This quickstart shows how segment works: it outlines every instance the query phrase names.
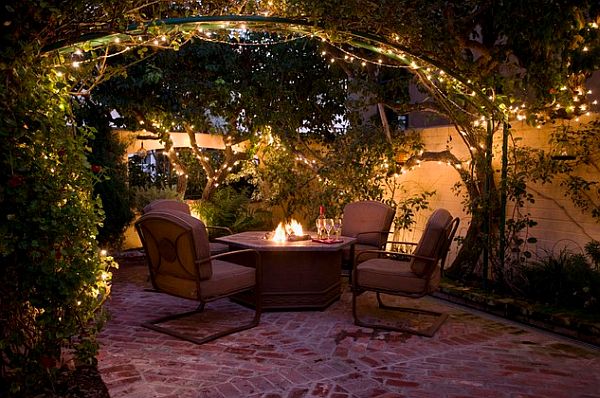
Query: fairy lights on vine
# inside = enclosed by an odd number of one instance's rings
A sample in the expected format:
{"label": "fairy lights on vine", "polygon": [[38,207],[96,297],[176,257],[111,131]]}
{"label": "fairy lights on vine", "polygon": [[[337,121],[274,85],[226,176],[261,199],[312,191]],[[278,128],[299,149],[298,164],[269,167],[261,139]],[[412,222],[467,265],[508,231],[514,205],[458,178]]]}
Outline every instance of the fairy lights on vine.
{"label": "fairy lights on vine", "polygon": [[[527,119],[539,129],[547,120],[547,115],[530,111],[525,104],[502,104],[507,99],[499,99],[492,95],[486,94],[485,88],[478,92],[470,80],[464,81],[451,75],[444,70],[403,51],[390,44],[365,42],[364,46],[374,57],[362,56],[352,42],[352,38],[337,41],[327,36],[325,32],[311,28],[299,28],[279,27],[272,25],[225,22],[221,24],[197,24],[191,29],[170,28],[154,27],[155,32],[149,31],[136,35],[118,34],[107,42],[95,44],[107,46],[107,53],[93,56],[79,48],[73,49],[70,62],[73,69],[80,69],[84,64],[96,62],[98,58],[108,58],[117,56],[138,47],[144,47],[164,49],[179,47],[194,39],[237,47],[250,47],[278,45],[300,40],[313,39],[318,40],[336,50],[323,49],[320,53],[331,65],[338,61],[366,68],[369,64],[380,68],[404,69],[410,71],[420,78],[430,89],[454,107],[473,116],[472,126],[478,128],[485,125],[487,119],[468,112],[463,105],[454,100],[455,96],[461,97],[482,111],[486,109],[493,114],[499,111],[507,115],[509,119],[523,121]],[[585,98],[593,93],[580,87],[571,99],[572,103],[564,105],[558,102],[548,107],[552,112],[566,112],[578,121],[580,116],[588,116],[592,113],[590,108],[598,105],[597,99],[589,102]],[[259,37],[249,35],[253,31],[285,32],[286,36],[266,35]],[[400,42],[401,38],[396,33],[389,36],[391,42]],[[564,96],[569,88],[562,85],[556,92]],[[310,166],[311,160],[297,158],[298,162]],[[206,156],[197,156],[198,160],[209,161]],[[231,145],[231,136],[226,140],[226,145]],[[63,72],[56,72],[57,77],[63,77]],[[590,24],[590,28],[597,29],[597,25]],[[459,170],[463,166],[459,164],[454,166]],[[404,167],[399,174],[406,172]],[[584,52],[590,49],[583,47]],[[224,169],[232,169],[225,165]]]}

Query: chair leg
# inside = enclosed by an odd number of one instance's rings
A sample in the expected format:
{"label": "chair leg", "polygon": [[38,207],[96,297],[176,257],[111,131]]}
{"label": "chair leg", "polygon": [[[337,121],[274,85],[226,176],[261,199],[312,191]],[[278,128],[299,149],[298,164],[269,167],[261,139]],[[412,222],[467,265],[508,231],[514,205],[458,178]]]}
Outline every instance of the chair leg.
{"label": "chair leg", "polygon": [[169,315],[142,323],[141,326],[162,333],[200,345],[231,334],[256,327],[259,323],[262,310],[260,297],[258,298],[254,316],[252,320],[248,323],[234,328],[228,329],[200,338],[196,338],[164,327],[158,326],[158,324],[185,317],[202,312],[205,306],[205,302],[201,302],[195,310]]}
{"label": "chair leg", "polygon": [[428,315],[435,317],[435,320],[431,326],[425,330],[421,330],[404,326],[394,326],[364,322],[359,318],[358,313],[356,300],[357,294],[356,289],[353,290],[352,306],[354,321],[357,326],[365,327],[369,328],[403,332],[428,337],[433,337],[433,336],[448,317],[448,314],[432,311],[408,307],[390,306],[383,303],[380,296],[380,293],[376,293],[378,304],[380,308],[394,311]]}

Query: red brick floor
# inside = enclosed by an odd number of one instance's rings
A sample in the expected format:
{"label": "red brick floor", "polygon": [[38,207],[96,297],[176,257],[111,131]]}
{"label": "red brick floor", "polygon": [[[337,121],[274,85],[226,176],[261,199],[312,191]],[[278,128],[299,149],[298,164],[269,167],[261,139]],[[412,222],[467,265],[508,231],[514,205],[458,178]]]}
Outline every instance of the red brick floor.
{"label": "red brick floor", "polygon": [[[141,321],[177,311],[196,308],[194,302],[146,291],[146,268],[142,266],[125,266],[115,272],[113,291],[109,306],[112,316],[100,337],[99,369],[112,397],[148,398],[153,397],[329,397],[333,398],[352,397],[549,397],[600,397],[600,350],[545,333],[483,315],[430,298],[420,300],[421,306],[449,312],[450,317],[433,338],[359,328],[353,324],[350,301],[351,295],[346,286],[342,299],[323,311],[283,312],[265,312],[258,327],[199,346],[140,327]],[[252,314],[225,299],[207,306],[206,314],[171,322],[172,327],[201,335],[207,316],[212,327],[223,314],[237,319]],[[371,308],[374,302],[372,295],[362,295],[360,308]]]}

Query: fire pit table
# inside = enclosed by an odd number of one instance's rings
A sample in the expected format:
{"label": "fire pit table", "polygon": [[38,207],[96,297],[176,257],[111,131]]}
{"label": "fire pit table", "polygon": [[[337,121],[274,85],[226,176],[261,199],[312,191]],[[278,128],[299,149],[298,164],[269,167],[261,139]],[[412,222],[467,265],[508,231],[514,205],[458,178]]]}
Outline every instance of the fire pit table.
{"label": "fire pit table", "polygon": [[[341,242],[329,243],[323,243],[309,240],[277,242],[267,239],[268,233],[264,231],[250,231],[222,237],[216,240],[227,244],[234,249],[254,249],[260,252],[263,266],[262,282],[263,296],[263,309],[324,309],[341,296],[341,273],[342,249],[351,245],[355,242],[355,238],[341,236]],[[251,305],[255,301],[247,293],[235,296],[235,300],[246,305]]]}

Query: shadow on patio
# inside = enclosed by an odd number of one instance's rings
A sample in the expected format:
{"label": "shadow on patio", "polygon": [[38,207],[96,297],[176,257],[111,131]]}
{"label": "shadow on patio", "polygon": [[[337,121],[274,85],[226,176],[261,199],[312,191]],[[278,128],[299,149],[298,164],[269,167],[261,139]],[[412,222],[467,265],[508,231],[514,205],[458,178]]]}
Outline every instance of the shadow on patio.
{"label": "shadow on patio", "polygon": [[[147,267],[140,265],[123,265],[114,275],[114,283],[109,308],[113,316],[100,336],[99,369],[112,397],[305,397],[545,397],[600,397],[600,350],[558,337],[476,313],[432,298],[423,299],[423,306],[447,311],[451,316],[433,338],[364,329],[354,326],[351,313],[351,295],[346,284],[341,299],[324,311],[282,312],[265,312],[258,327],[199,346],[143,328],[139,324],[144,320],[186,308],[193,309],[197,303],[146,291]],[[208,311],[217,306],[224,311],[239,308],[225,300],[207,305]],[[184,320],[175,322],[182,327],[195,325]],[[373,296],[366,296],[363,300],[375,301]]]}

